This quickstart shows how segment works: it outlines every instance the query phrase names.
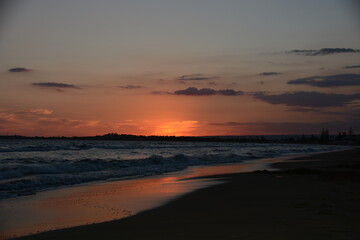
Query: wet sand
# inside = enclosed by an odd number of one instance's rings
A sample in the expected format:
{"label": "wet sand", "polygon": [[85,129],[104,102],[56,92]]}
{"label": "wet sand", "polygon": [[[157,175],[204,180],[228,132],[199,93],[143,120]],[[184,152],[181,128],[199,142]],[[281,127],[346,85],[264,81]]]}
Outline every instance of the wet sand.
{"label": "wet sand", "polygon": [[249,172],[268,167],[268,161],[281,161],[282,157],[274,159],[263,159],[247,161],[237,163],[213,166],[194,166],[178,172],[174,172],[161,175],[147,177],[109,181],[78,185],[40,192],[35,195],[25,196],[13,199],[6,199],[0,200],[0,240],[28,235],[41,232],[115,220],[134,215],[142,211],[154,208],[162,205],[182,195],[198,189],[207,187],[220,183],[212,179],[197,178],[210,175],[230,173]]}
{"label": "wet sand", "polygon": [[259,239],[360,239],[360,148],[351,150],[312,155],[274,164],[279,170],[274,172],[262,171],[247,173],[219,175],[211,178],[227,181],[222,184],[198,190],[176,199],[162,206],[124,219],[103,223],[83,226],[48,232],[25,237],[19,239],[128,239]]}

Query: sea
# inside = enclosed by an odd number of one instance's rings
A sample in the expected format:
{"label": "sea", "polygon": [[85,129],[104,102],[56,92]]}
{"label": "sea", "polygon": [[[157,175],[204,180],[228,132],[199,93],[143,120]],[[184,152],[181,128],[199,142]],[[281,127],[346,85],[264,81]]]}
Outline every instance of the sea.
{"label": "sea", "polygon": [[228,163],[239,163],[256,159],[269,158],[287,155],[304,154],[345,149],[347,146],[292,144],[240,143],[218,142],[181,142],[159,141],[122,141],[100,140],[20,139],[0,139],[0,199],[11,198],[33,194],[41,191],[53,189],[79,184],[84,184],[103,181],[117,180],[156,175],[183,170],[190,166],[209,165],[216,165]]}

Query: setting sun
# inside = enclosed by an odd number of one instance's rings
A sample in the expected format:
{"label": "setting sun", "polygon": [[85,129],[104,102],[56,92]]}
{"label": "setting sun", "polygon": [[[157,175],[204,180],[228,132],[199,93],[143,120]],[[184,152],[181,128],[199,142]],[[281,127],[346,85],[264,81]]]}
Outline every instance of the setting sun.
{"label": "setting sun", "polygon": [[190,136],[194,135],[193,131],[197,129],[198,121],[176,121],[174,122],[168,122],[163,124],[157,128],[154,134],[157,135],[170,136],[168,135],[175,136]]}
{"label": "setting sun", "polygon": [[77,239],[81,240],[150,239],[360,239],[359,207],[360,183],[357,179],[360,149],[360,0],[224,0],[101,0],[34,0],[22,1],[0,0],[0,240],[23,239]]}

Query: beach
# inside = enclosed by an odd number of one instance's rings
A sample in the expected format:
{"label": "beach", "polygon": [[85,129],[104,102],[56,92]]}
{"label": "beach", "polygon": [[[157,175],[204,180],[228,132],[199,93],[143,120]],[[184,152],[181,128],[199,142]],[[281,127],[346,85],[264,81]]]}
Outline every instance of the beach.
{"label": "beach", "polygon": [[209,187],[200,189],[182,196],[162,206],[122,219],[103,223],[87,225],[37,234],[18,239],[188,239],[358,239],[360,235],[360,207],[358,203],[360,199],[359,163],[360,149],[356,149],[297,157],[287,161],[273,164],[277,171],[257,171],[249,173],[229,174],[206,177],[214,179],[221,179],[224,183]]}
{"label": "beach", "polygon": [[178,240],[333,240],[360,240],[360,40],[359,22],[360,0],[303,0],[239,1],[104,0],[22,1],[0,0],[0,240],[99,240]]}

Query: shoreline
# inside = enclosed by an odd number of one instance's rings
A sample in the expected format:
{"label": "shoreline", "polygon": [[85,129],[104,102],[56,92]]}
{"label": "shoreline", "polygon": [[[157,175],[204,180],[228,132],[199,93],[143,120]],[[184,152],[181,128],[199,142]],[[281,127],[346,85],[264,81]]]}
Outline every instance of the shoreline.
{"label": "shoreline", "polygon": [[38,233],[68,228],[117,220],[137,214],[140,212],[155,208],[190,192],[216,184],[220,182],[212,179],[207,179],[206,176],[230,173],[245,172],[250,172],[256,170],[263,169],[268,167],[268,161],[278,161],[291,156],[283,156],[281,157],[249,160],[238,163],[231,163],[218,165],[198,166],[193,166],[180,171],[145,177],[117,180],[119,181],[104,181],[93,184],[83,184],[44,191],[38,193],[34,195],[23,196],[9,201],[6,199],[0,202],[0,216],[3,216],[0,227],[0,239],[6,239],[31,235]]}
{"label": "shoreline", "polygon": [[[58,146],[54,146],[30,143],[24,143],[24,147],[17,147],[13,143],[0,154],[1,166],[6,168],[2,175],[0,199],[8,199],[32,195],[41,192],[75,186],[130,179],[136,179],[149,176],[161,175],[172,172],[184,170],[192,166],[222,165],[224,163],[236,163],[254,159],[271,158],[288,154],[303,154],[349,148],[352,146],[312,145],[281,144],[277,145],[269,144],[226,144],[220,143],[195,145],[187,143],[150,143],[140,142],[134,146],[132,142],[117,143],[111,144],[107,142],[88,144],[88,148],[82,149],[82,142],[72,143],[66,141]],[[6,164],[14,159],[17,163],[9,168]],[[30,161],[35,155],[38,160]],[[136,152],[128,149],[139,148]],[[19,153],[22,157],[16,160]],[[38,164],[33,164],[39,160]]]}
{"label": "shoreline", "polygon": [[197,190],[189,193],[169,202],[164,205],[123,219],[53,231],[22,237],[17,239],[64,239],[68,238],[87,239],[118,239],[122,237],[126,239],[236,239],[235,237],[247,239],[302,239],[306,238],[315,239],[340,239],[345,236],[349,239],[360,236],[358,218],[360,211],[356,204],[360,197],[360,182],[357,178],[359,171],[357,159],[360,154],[360,148],[327,153],[312,154],[308,156],[292,157],[290,161],[272,164],[272,166],[281,169],[272,172],[264,171],[218,175],[207,177],[214,179],[226,179],[226,183]]}

